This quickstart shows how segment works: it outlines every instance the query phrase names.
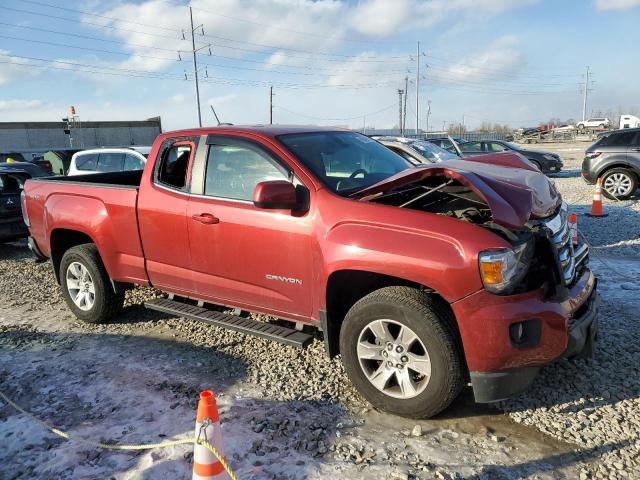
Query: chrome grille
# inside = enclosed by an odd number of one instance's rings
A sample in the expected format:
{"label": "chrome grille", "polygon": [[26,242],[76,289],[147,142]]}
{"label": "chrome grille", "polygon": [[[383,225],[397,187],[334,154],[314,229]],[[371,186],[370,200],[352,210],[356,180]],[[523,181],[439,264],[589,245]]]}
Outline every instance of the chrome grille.
{"label": "chrome grille", "polygon": [[566,204],[563,205],[559,213],[544,222],[550,233],[550,240],[558,255],[563,278],[565,285],[569,285],[574,281],[577,268],[588,256],[588,246],[582,242],[575,246],[571,242]]}

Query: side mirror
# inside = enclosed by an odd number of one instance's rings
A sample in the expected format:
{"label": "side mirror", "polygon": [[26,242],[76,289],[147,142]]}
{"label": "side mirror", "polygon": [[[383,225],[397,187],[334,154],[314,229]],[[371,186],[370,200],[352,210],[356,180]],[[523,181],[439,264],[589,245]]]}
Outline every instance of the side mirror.
{"label": "side mirror", "polygon": [[299,210],[303,209],[306,202],[300,199],[303,187],[296,187],[290,182],[282,180],[274,180],[261,182],[256,185],[253,196],[253,202],[256,207],[266,209],[274,209]]}

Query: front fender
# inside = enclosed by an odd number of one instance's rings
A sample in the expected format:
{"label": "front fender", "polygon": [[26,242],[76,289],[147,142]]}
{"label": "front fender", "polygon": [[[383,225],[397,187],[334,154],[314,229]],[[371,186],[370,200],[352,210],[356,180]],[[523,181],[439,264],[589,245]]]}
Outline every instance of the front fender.
{"label": "front fender", "polygon": [[394,226],[351,222],[338,225],[327,234],[323,253],[326,267],[324,286],[332,273],[342,270],[361,270],[396,277],[422,285],[435,291],[446,300],[451,303],[482,288],[477,262],[479,251],[491,248],[508,248],[509,244],[503,239],[483,228],[458,220],[431,214],[423,213],[428,219],[429,229],[419,230]]}

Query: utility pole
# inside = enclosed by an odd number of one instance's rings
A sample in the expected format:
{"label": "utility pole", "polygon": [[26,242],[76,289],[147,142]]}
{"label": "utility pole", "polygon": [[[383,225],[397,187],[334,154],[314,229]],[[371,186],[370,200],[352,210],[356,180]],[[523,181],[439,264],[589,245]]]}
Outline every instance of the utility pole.
{"label": "utility pole", "polygon": [[200,100],[199,85],[197,63],[197,51],[195,47],[195,30],[202,27],[202,25],[194,28],[192,7],[189,7],[190,11],[191,34],[192,42],[192,47],[194,70],[195,81],[196,95],[197,107],[199,127],[202,127]]}
{"label": "utility pole", "polygon": [[418,40],[417,45],[416,68],[416,138],[419,134],[419,94],[420,70],[420,43]]}
{"label": "utility pole", "polygon": [[272,124],[273,124],[273,97],[274,95],[273,90],[273,86],[271,86],[270,89],[270,118],[269,123]]}
{"label": "utility pole", "polygon": [[583,104],[582,121],[586,121],[587,102],[589,86],[589,83],[590,69],[588,65],[586,68],[586,74],[584,87],[583,100]]}
{"label": "utility pole", "polygon": [[405,91],[404,100],[404,108],[402,124],[402,131],[403,135],[405,134],[406,130],[406,123],[407,109],[408,87],[408,76],[405,76],[405,86],[404,93]]}
{"label": "utility pole", "polygon": [[428,100],[427,102],[428,104],[426,122],[426,128],[427,134],[429,131],[429,119],[431,112],[431,100]]}
{"label": "utility pole", "polygon": [[399,101],[399,123],[400,133],[402,137],[404,135],[403,120],[403,96],[404,90],[400,89],[398,89]]}
{"label": "utility pole", "polygon": [[462,118],[462,122],[460,126],[459,131],[460,136],[462,136],[464,127],[465,127],[465,116],[463,113]]}

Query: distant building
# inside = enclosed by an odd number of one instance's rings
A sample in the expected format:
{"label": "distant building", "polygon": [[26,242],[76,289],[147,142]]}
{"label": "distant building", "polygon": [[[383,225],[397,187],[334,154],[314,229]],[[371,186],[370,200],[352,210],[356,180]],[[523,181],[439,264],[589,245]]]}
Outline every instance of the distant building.
{"label": "distant building", "polygon": [[136,145],[151,145],[157,135],[162,132],[161,117],[156,117],[141,121],[94,121],[80,122],[70,129],[69,134],[65,133],[67,126],[66,122],[0,122],[0,151],[27,152],[101,147],[110,147]]}

